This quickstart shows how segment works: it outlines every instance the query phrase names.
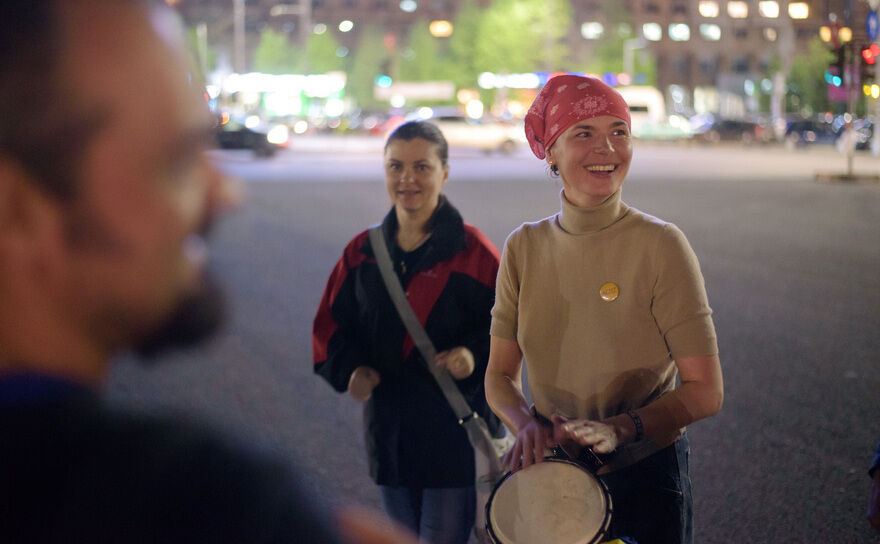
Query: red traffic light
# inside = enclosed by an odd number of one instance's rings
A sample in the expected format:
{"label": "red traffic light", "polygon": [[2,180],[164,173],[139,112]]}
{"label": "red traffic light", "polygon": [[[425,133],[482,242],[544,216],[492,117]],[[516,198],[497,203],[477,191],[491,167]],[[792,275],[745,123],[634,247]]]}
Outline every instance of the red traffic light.
{"label": "red traffic light", "polygon": [[862,50],[862,55],[866,63],[867,64],[872,65],[876,63],[879,56],[880,58],[880,45],[876,44],[872,44],[871,46]]}

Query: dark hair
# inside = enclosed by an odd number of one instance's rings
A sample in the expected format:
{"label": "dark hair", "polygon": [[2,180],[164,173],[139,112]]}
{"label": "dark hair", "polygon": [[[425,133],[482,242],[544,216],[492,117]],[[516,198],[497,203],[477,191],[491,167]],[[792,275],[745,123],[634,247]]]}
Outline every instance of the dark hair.
{"label": "dark hair", "polygon": [[393,140],[399,140],[410,141],[416,138],[421,138],[436,145],[436,152],[441,161],[442,165],[445,167],[448,161],[448,145],[444,136],[438,127],[432,123],[425,121],[410,121],[398,126],[389,136],[384,146],[385,151]]}
{"label": "dark hair", "polygon": [[67,38],[67,29],[59,14],[60,0],[1,0],[0,5],[0,155],[16,160],[48,194],[62,200],[69,200],[76,192],[77,173],[83,152],[105,120],[79,103],[70,89],[71,82],[62,80],[61,66]]}

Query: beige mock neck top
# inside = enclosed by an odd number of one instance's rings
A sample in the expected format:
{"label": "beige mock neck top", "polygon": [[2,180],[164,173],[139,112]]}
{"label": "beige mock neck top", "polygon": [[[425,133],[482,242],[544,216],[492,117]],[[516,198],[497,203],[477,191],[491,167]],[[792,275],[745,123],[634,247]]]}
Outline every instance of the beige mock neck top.
{"label": "beige mock neck top", "polygon": [[[561,212],[537,222],[523,224],[507,238],[498,277],[491,335],[517,341],[523,353],[531,394],[539,413],[598,420],[643,406],[675,388],[677,373],[673,358],[717,354],[717,343],[704,283],[695,254],[678,227],[625,205],[618,191],[598,207],[587,209],[576,207],[561,194]],[[630,464],[672,443],[684,430],[680,430],[656,443],[646,440],[620,448],[612,470]]]}

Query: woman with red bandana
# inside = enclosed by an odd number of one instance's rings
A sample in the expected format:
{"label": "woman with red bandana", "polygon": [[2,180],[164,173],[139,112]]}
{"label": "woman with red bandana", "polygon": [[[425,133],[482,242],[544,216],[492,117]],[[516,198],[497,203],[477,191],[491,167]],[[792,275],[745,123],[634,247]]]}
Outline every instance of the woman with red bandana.
{"label": "woman with red bandana", "polygon": [[[536,98],[524,120],[530,148],[562,180],[561,212],[535,223],[525,223],[510,235],[505,245],[496,286],[486,391],[491,408],[517,435],[516,443],[505,461],[513,471],[542,461],[547,447],[562,445],[568,453],[586,447],[605,458],[598,475],[609,487],[614,507],[610,537],[629,536],[642,543],[689,543],[693,541],[691,496],[686,425],[719,412],[723,398],[723,385],[714,327],[699,264],[683,233],[674,225],[630,207],[621,200],[621,188],[633,157],[629,110],[621,95],[597,79],[571,75],[552,77]],[[534,406],[530,408],[522,393],[521,370],[525,359]]]}

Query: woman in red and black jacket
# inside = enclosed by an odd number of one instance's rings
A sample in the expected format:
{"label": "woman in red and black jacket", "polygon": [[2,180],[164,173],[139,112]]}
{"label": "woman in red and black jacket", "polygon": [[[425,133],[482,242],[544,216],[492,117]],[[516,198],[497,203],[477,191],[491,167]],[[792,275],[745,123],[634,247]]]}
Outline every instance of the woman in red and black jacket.
{"label": "woman in red and black jacket", "polygon": [[[381,489],[383,503],[389,515],[432,543],[466,543],[475,520],[474,453],[466,434],[408,334],[385,287],[366,232],[361,232],[348,244],[330,276],[314,322],[313,339],[314,370],[340,392],[348,391],[353,397],[365,403],[364,424],[371,476]],[[460,214],[441,193],[449,174],[447,143],[440,130],[428,122],[411,122],[400,126],[387,140],[384,153],[386,184],[393,206],[381,225],[396,270],[412,307],[438,352],[438,364],[448,370],[470,405],[496,433],[501,423],[486,404],[483,382],[488,359],[490,315],[499,260],[498,250],[477,228],[463,222]]]}

